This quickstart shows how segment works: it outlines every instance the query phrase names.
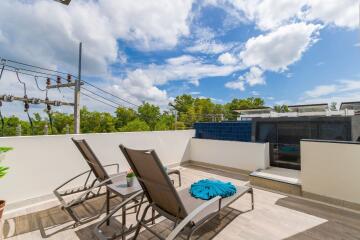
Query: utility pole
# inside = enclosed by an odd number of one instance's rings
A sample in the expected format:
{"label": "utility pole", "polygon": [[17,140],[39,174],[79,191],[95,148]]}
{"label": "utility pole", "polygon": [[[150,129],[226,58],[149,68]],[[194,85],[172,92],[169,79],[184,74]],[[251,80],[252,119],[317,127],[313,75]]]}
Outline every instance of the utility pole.
{"label": "utility pole", "polygon": [[82,42],[80,42],[79,47],[79,54],[78,73],[78,78],[75,82],[74,97],[74,132],[75,134],[79,134],[80,132],[80,95],[81,77],[81,70],[82,52]]}

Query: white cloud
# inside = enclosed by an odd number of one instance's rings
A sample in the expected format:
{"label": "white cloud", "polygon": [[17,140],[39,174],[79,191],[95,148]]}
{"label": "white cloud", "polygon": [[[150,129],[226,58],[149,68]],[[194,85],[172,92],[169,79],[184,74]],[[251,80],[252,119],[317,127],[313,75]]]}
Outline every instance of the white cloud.
{"label": "white cloud", "polygon": [[175,0],[169,1],[165,0],[149,1],[144,1],[124,0],[120,1],[116,0],[103,0],[98,3],[103,15],[108,16],[111,29],[118,38],[124,39],[135,43],[138,48],[145,50],[149,50],[164,49],[173,47],[178,44],[179,37],[189,35],[189,20],[193,0]]}
{"label": "white cloud", "polygon": [[287,70],[288,66],[301,59],[302,55],[317,39],[317,34],[320,27],[319,25],[300,23],[296,23],[284,26],[283,26],[265,35],[262,34],[256,37],[250,38],[245,44],[244,48],[239,54],[242,65],[249,68],[249,70],[246,74],[235,81],[229,82],[225,85],[226,87],[243,91],[246,84],[252,86],[260,84],[265,84],[265,80],[263,76],[264,71],[270,71],[281,72]]}
{"label": "white cloud", "polygon": [[316,41],[316,37],[320,27],[319,25],[300,23],[296,23],[281,27],[276,30],[265,35],[261,35],[251,38],[246,42],[244,50],[240,53],[240,57],[246,66],[258,66],[265,70],[278,71],[282,71],[286,70],[288,66],[299,60],[304,52]]}
{"label": "white cloud", "polygon": [[172,65],[179,65],[195,61],[196,60],[195,57],[188,55],[183,55],[181,56],[167,59],[166,62]]}
{"label": "white cloud", "polygon": [[76,71],[77,55],[77,48],[80,41],[84,42],[84,74],[105,74],[109,65],[119,60],[124,60],[124,56],[118,56],[118,49],[117,40],[122,39],[143,50],[150,50],[167,49],[173,47],[178,43],[178,39],[189,34],[189,18],[193,0],[175,0],[171,1],[161,0],[155,2],[151,1],[137,1],[127,0],[121,1],[113,0],[91,1],[83,0],[73,1],[69,7],[57,3],[53,1],[41,0],[27,2],[18,0],[1,0],[0,5],[0,51],[3,56],[50,67],[58,67]]}
{"label": "white cloud", "polygon": [[198,52],[202,53],[211,54],[218,54],[224,52],[228,50],[233,46],[230,44],[217,43],[216,41],[212,40],[208,41],[200,41],[196,43],[195,44],[195,45],[185,48],[185,51],[192,53]]}
{"label": "white cloud", "polygon": [[[176,46],[181,38],[188,35],[191,17],[192,0],[161,0],[157,1],[109,0],[94,1],[82,0],[73,1],[69,7],[52,1],[44,0],[29,1],[15,0],[1,0],[0,5],[0,49],[1,57],[27,62],[36,65],[73,72],[77,72],[77,64],[78,42],[83,41],[83,74],[90,76],[100,76],[104,88],[108,88],[109,81],[105,81],[106,77],[116,82],[125,83],[121,90],[114,89],[121,92],[121,96],[135,101],[151,99],[162,103],[167,98],[166,91],[156,88],[153,81],[144,79],[144,74],[140,74],[143,81],[137,85],[113,76],[109,72],[110,64],[119,63],[126,64],[128,59],[124,52],[119,48],[118,40],[122,40],[143,51],[152,51],[172,48]],[[10,90],[14,87],[9,86],[1,91]],[[128,80],[136,78],[129,75]],[[152,83],[143,85],[147,81]],[[128,92],[125,86],[129,88]]]}
{"label": "white cloud", "polygon": [[[151,65],[141,70],[153,81],[154,84],[159,85],[167,83],[168,81],[181,80],[186,80],[190,82],[199,80],[206,77],[210,77],[227,76],[240,69],[241,69],[241,66],[224,65],[220,65],[212,64],[204,62],[199,58],[189,58],[185,56],[169,59],[170,63],[162,65]],[[177,64],[173,64],[175,60]]]}
{"label": "white cloud", "polygon": [[232,89],[243,91],[245,90],[245,83],[242,81],[230,81],[232,82],[227,82],[225,85],[225,87]]}
{"label": "white cloud", "polygon": [[246,1],[236,0],[232,2],[236,8],[243,12],[243,13],[248,20],[255,22],[260,29],[265,30],[273,29],[282,25],[291,22],[292,18],[300,13],[301,8],[304,4],[304,0],[293,0],[289,1],[285,0],[250,0]]}
{"label": "white cloud", "polygon": [[318,86],[311,90],[305,92],[305,95],[308,97],[314,98],[326,95],[333,93],[337,91],[337,86],[335,85],[320,85],[322,86]]}
{"label": "white cloud", "polygon": [[240,69],[240,66],[224,65],[219,65],[204,63],[201,59],[189,56],[190,55],[184,55],[177,57],[168,59],[164,65],[157,65],[153,64],[143,68],[138,68],[128,72],[126,78],[113,78],[113,85],[117,92],[128,99],[141,99],[164,106],[168,103],[170,99],[165,90],[162,90],[158,87],[165,84],[170,81],[183,80],[195,85],[199,85],[199,80],[203,78],[210,77],[227,76]]}
{"label": "white cloud", "polygon": [[192,53],[215,54],[219,54],[224,52],[227,51],[232,48],[234,44],[232,43],[223,43],[215,40],[216,36],[220,36],[220,33],[217,33],[213,30],[208,27],[202,27],[195,25],[193,28],[191,35],[191,40],[192,40],[188,47],[183,48],[187,52]]}
{"label": "white cloud", "polygon": [[227,52],[222,54],[218,57],[218,61],[223,64],[228,65],[232,65],[237,63],[238,61],[238,60],[235,56],[230,53]]}
{"label": "white cloud", "polygon": [[255,22],[258,28],[265,31],[275,29],[281,26],[300,21],[319,21],[327,25],[333,25],[353,29],[358,26],[358,0],[290,0],[216,0],[211,1],[207,1],[207,4],[212,4],[221,7],[227,11],[229,15],[241,22],[247,21],[250,22]]}
{"label": "white cloud", "polygon": [[243,91],[245,90],[245,83],[251,86],[257,85],[261,85],[265,84],[265,80],[263,77],[263,70],[257,67],[251,67],[249,71],[244,74],[244,75],[239,77],[236,81],[227,82],[225,85],[227,88],[236,89]]}
{"label": "white cloud", "polygon": [[262,85],[265,84],[265,81],[263,77],[263,70],[257,67],[251,67],[249,72],[247,72],[243,77],[242,75],[241,80],[243,80],[247,82],[250,86],[258,85]]}
{"label": "white cloud", "polygon": [[59,67],[74,71],[77,64],[77,48],[80,41],[84,42],[84,69],[87,74],[101,74],[107,71],[107,63],[116,61],[117,57],[117,44],[108,21],[102,14],[98,6],[92,2],[76,1],[68,8],[53,1],[47,1],[41,0],[33,2],[29,2],[8,0],[0,1],[0,27],[3,38],[0,48],[1,56],[40,65],[54,68]]}
{"label": "white cloud", "polygon": [[334,25],[340,27],[345,27],[353,29],[357,28],[359,23],[359,1],[357,0],[307,0],[309,8],[305,10],[304,19],[309,20],[319,20],[326,24]]}
{"label": "white cloud", "polygon": [[325,85],[321,85],[317,86],[310,90],[304,92],[304,93],[300,100],[304,102],[329,102],[336,101],[334,102],[347,101],[359,101],[360,91],[360,80],[339,80],[333,84]]}

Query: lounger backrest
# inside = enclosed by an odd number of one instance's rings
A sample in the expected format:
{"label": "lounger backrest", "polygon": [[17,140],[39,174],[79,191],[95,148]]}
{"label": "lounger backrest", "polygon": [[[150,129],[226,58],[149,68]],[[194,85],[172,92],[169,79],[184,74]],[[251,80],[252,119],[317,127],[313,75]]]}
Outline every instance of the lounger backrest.
{"label": "lounger backrest", "polygon": [[171,215],[176,217],[183,218],[187,215],[186,211],[179,197],[175,188],[166,172],[155,151],[153,150],[135,150],[127,148],[122,145],[119,146],[139,181],[150,203],[155,204],[157,207]]}
{"label": "lounger backrest", "polygon": [[90,168],[93,172],[96,177],[99,181],[103,181],[109,178],[109,176],[100,162],[88,144],[85,139],[77,140],[73,138],[72,139],[72,140],[79,150],[83,156]]}

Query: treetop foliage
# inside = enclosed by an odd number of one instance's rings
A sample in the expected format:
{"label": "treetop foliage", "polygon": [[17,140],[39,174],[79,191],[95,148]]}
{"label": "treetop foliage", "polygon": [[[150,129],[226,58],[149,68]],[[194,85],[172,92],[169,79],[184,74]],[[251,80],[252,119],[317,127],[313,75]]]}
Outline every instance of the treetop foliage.
{"label": "treetop foliage", "polygon": [[[260,108],[264,107],[264,100],[260,98],[233,99],[230,103],[220,104],[215,103],[209,98],[195,98],[190,95],[185,94],[176,97],[172,103],[169,103],[169,110],[161,112],[160,107],[145,102],[136,110],[128,108],[122,107],[117,108],[113,115],[107,112],[89,111],[85,106],[80,110],[81,124],[81,133],[88,133],[127,132],[136,131],[148,131],[179,130],[191,128],[195,122],[210,122],[228,120],[236,120],[237,114],[233,111],[243,109]],[[43,135],[47,126],[48,130],[48,134],[64,134],[73,132],[73,114],[69,114],[57,112],[54,112],[50,115],[43,117],[38,113],[32,115],[34,135]],[[31,135],[32,133],[29,121],[22,120],[15,116],[4,117],[3,136],[15,136],[21,125],[22,135]],[[50,116],[52,120],[50,124]]]}

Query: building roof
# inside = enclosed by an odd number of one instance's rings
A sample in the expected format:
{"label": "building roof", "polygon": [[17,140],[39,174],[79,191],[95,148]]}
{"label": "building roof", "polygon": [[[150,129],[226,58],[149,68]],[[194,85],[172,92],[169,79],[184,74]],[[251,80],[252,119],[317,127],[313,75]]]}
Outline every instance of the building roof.
{"label": "building roof", "polygon": [[341,103],[340,110],[346,110],[344,109],[353,110],[360,110],[360,101],[356,101],[358,102],[345,102]]}
{"label": "building roof", "polygon": [[250,114],[265,113],[269,113],[273,110],[272,109],[271,107],[265,107],[261,108],[247,109],[237,110],[233,110],[236,112],[242,114]]}
{"label": "building roof", "polygon": [[295,105],[289,105],[288,107],[289,111],[296,112],[313,112],[326,111],[328,108],[328,104],[326,103],[323,103],[319,104],[313,104]]}

